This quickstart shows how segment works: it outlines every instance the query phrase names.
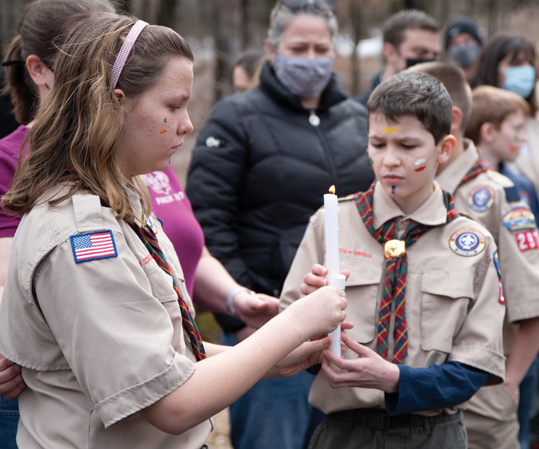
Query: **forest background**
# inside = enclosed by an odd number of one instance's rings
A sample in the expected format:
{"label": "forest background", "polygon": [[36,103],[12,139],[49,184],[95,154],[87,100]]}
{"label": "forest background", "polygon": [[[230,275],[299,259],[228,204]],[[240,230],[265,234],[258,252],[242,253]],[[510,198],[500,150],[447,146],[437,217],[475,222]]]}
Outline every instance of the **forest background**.
{"label": "forest background", "polygon": [[[249,49],[264,49],[270,12],[276,0],[116,0],[118,7],[150,23],[165,25],[176,30],[187,39],[195,55],[194,76],[194,88],[189,110],[195,131],[186,138],[182,150],[173,157],[173,166],[184,186],[191,153],[197,136],[215,102],[233,93],[232,74],[234,60],[241,51]],[[520,33],[535,44],[539,44],[539,0],[336,0],[340,29],[336,41],[337,56],[335,69],[349,95],[353,96],[369,90],[372,76],[384,65],[381,54],[382,45],[381,26],[387,17],[403,8],[416,8],[424,10],[445,24],[454,17],[464,15],[473,17],[479,25],[484,38],[500,32]],[[3,52],[16,32],[23,9],[30,0],[0,0],[0,52]]]}

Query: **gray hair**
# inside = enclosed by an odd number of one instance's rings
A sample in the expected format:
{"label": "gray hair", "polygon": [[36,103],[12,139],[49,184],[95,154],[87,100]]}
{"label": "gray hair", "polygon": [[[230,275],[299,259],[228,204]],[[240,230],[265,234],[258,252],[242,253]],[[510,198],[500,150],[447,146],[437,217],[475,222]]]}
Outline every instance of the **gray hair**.
{"label": "gray hair", "polygon": [[270,26],[268,32],[268,41],[273,48],[276,49],[293,18],[298,15],[303,14],[310,14],[322,17],[325,19],[327,24],[332,38],[335,38],[338,32],[338,24],[336,16],[331,10],[327,9],[322,10],[313,4],[309,3],[302,7],[298,8],[291,8],[279,1],[272,10],[270,18]]}

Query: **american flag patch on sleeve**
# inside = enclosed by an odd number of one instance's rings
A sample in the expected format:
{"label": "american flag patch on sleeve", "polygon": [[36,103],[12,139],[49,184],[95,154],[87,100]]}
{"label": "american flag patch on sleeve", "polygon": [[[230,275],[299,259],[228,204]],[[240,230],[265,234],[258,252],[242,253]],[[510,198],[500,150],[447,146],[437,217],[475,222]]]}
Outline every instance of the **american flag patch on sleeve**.
{"label": "american flag patch on sleeve", "polygon": [[117,252],[113,236],[111,230],[101,231],[91,233],[81,234],[70,236],[75,262],[80,263],[95,260],[117,257]]}

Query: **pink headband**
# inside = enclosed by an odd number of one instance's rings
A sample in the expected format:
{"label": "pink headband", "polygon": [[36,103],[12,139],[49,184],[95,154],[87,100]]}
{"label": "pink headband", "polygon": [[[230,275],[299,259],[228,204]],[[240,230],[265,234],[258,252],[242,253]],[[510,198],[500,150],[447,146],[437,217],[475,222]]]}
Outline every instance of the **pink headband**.
{"label": "pink headband", "polygon": [[113,89],[116,88],[118,81],[126,61],[133,46],[138,37],[142,31],[148,24],[148,23],[141,20],[138,20],[131,29],[124,41],[114,63],[112,70],[113,82]]}

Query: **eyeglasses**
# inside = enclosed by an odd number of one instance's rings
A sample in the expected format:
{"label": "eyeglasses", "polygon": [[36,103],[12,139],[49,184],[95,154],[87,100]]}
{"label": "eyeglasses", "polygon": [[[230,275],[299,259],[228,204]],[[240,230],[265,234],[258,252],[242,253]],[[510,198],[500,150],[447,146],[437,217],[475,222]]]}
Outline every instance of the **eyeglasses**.
{"label": "eyeglasses", "polygon": [[281,3],[293,9],[298,9],[303,8],[309,5],[314,6],[321,10],[327,10],[336,11],[337,4],[335,0],[281,0]]}

